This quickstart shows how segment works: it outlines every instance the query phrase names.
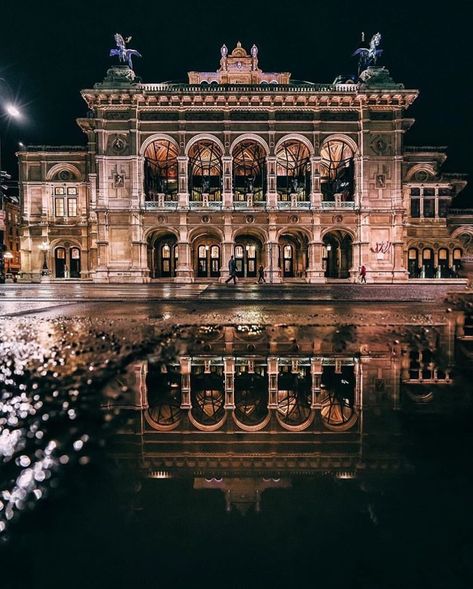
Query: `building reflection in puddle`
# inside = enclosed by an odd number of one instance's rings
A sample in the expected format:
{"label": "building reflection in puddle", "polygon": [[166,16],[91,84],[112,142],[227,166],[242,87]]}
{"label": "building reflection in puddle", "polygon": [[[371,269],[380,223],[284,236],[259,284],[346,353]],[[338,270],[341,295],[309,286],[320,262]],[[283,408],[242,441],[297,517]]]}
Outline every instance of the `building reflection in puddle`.
{"label": "building reflection in puddle", "polygon": [[117,437],[116,450],[118,456],[136,461],[144,479],[192,479],[195,491],[218,490],[224,494],[227,511],[235,509],[243,513],[261,510],[263,493],[268,489],[289,489],[296,477],[326,476],[344,480],[395,473],[412,467],[403,451],[402,416],[460,409],[468,399],[453,367],[459,353],[468,358],[473,338],[472,318],[459,312],[438,313],[428,325],[421,321],[411,323],[311,325],[247,325],[229,326],[207,325],[181,330],[174,354],[160,350],[130,367],[126,376],[130,397],[125,404],[130,414],[129,426]]}

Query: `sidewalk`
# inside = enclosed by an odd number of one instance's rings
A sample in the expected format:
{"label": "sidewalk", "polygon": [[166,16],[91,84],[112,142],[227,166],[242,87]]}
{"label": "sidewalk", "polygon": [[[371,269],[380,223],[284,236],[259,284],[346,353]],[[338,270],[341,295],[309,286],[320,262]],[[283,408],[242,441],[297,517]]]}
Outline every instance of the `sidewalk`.
{"label": "sidewalk", "polygon": [[442,283],[374,284],[295,284],[261,285],[248,283],[226,284],[207,283],[179,285],[167,283],[139,285],[131,284],[72,284],[68,283],[54,284],[8,284],[0,286],[0,303],[29,302],[117,302],[130,303],[134,301],[147,302],[183,302],[187,300],[199,303],[239,302],[238,304],[272,302],[311,303],[334,301],[383,302],[430,301],[443,300],[450,293],[469,293],[464,284],[443,282]]}

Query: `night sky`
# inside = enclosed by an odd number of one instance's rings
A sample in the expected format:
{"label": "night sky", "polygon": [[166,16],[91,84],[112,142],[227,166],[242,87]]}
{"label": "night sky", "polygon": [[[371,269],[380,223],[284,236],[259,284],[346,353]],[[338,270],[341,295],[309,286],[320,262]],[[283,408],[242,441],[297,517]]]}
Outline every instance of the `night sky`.
{"label": "night sky", "polygon": [[[407,145],[448,145],[448,159],[444,170],[473,174],[473,130],[471,98],[473,87],[473,77],[471,72],[473,3],[449,0],[441,11],[431,2],[413,0],[409,2],[365,2],[324,0],[284,0],[243,2],[222,0],[125,1],[91,3],[56,0],[17,2],[7,0],[2,6],[0,45],[0,71],[1,99],[9,92],[26,114],[20,123],[9,123],[4,117],[0,121],[2,144],[2,167],[15,172],[16,162],[13,154],[19,140],[29,144],[84,144],[84,138],[74,119],[85,114],[86,108],[78,92],[103,79],[106,69],[117,60],[108,57],[115,32],[134,36],[130,46],[139,50],[144,57],[135,59],[135,72],[146,82],[185,80],[188,70],[213,70],[218,68],[221,44],[225,43],[231,50],[239,39],[248,50],[254,42],[259,46],[259,65],[265,71],[290,71],[295,79],[330,83],[339,74],[356,72],[356,60],[350,56],[359,45],[361,31],[365,31],[367,41],[378,29],[383,35],[384,58],[380,62],[389,68],[394,79],[409,88],[418,88],[422,93],[409,113],[417,121],[407,136]],[[473,205],[473,187],[469,187],[460,204]]]}

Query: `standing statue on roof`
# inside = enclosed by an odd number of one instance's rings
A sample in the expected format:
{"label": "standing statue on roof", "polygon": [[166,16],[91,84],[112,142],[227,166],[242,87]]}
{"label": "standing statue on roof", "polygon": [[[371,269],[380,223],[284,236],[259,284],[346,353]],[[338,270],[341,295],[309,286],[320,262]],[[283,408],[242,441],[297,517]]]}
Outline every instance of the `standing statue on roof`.
{"label": "standing statue on roof", "polygon": [[117,49],[111,49],[109,56],[118,56],[120,62],[123,63],[127,62],[130,69],[133,71],[132,56],[143,57],[137,50],[131,49],[127,49],[126,46],[131,40],[132,36],[124,38],[121,34],[116,33],[114,37]]}
{"label": "standing statue on roof", "polygon": [[[353,56],[359,56],[358,75],[359,75],[369,67],[375,66],[378,60],[382,54],[383,50],[379,48],[381,41],[382,37],[379,32],[372,37],[368,48],[360,48],[356,50],[353,54]],[[364,41],[364,32],[362,35],[362,41]]]}

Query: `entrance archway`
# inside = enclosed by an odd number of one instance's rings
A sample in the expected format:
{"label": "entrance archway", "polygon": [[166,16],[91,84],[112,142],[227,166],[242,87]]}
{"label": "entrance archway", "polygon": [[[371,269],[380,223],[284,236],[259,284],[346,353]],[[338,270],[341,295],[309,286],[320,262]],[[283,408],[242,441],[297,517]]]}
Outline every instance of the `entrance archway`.
{"label": "entrance archway", "polygon": [[66,251],[64,247],[57,247],[54,252],[55,268],[55,278],[65,278],[66,266]]}
{"label": "entrance archway", "polygon": [[177,239],[175,234],[167,233],[163,235],[152,235],[148,243],[148,264],[151,278],[172,278],[176,276],[176,272],[178,257],[178,252]]}
{"label": "entrance archway", "polygon": [[259,266],[262,262],[262,257],[263,247],[261,242],[258,238],[251,236],[238,236],[235,240],[234,255],[236,266],[236,273],[238,277],[245,278],[253,278],[257,276],[257,271]]}
{"label": "entrance archway", "polygon": [[54,251],[54,276],[61,279],[68,278],[80,278],[81,274],[81,251],[79,247],[75,246],[70,247],[68,244],[56,247]]}
{"label": "entrance archway", "polygon": [[346,232],[342,230],[338,230],[327,233],[323,239],[324,246],[325,278],[345,279],[349,278],[352,265],[352,237]]}
{"label": "entrance archway", "polygon": [[221,256],[221,250],[220,243],[217,238],[208,235],[199,237],[194,244],[194,257],[193,255],[195,276],[198,278],[217,278],[220,276]]}
{"label": "entrance archway", "polygon": [[308,266],[308,239],[304,233],[297,231],[291,231],[291,233],[283,233],[279,239],[279,265],[281,269],[281,274],[283,278],[292,278],[305,276]]}

